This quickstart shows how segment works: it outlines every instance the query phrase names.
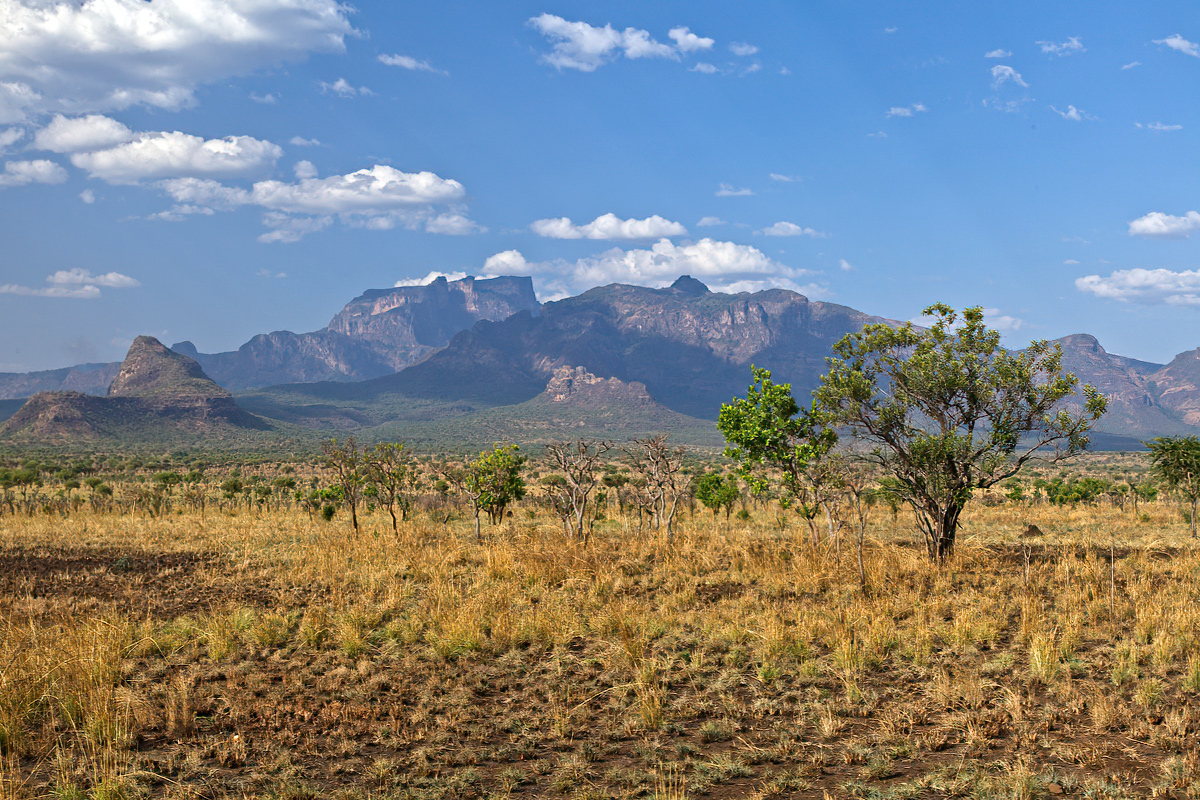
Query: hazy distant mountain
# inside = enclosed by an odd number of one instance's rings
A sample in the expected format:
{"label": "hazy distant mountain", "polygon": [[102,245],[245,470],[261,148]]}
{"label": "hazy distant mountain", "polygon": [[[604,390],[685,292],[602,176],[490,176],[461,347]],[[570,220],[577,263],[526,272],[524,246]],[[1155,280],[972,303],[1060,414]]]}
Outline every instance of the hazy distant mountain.
{"label": "hazy distant mountain", "polygon": [[323,330],[301,334],[284,331],[257,335],[236,351],[213,354],[199,353],[191,342],[181,342],[171,348],[197,360],[217,383],[234,391],[283,383],[305,383],[325,380],[352,381],[388,375],[416,363],[447,344],[452,336],[482,320],[502,320],[520,311],[535,311],[540,307],[529,277],[466,278],[450,282],[441,276],[429,284],[367,291],[347,304]]}
{"label": "hazy distant mountain", "polygon": [[71,391],[45,392],[33,396],[0,427],[0,437],[15,440],[33,440],[77,445],[82,441],[107,439],[119,442],[176,437],[222,437],[239,430],[260,430],[268,427],[264,422],[241,409],[230,393],[209,379],[195,361],[168,349],[152,337],[142,336],[135,339],[106,396],[100,397]]}
{"label": "hazy distant mountain", "polygon": [[[172,349],[197,361],[217,384],[234,391],[277,384],[361,380],[387,375],[416,363],[447,344],[452,336],[482,320],[501,320],[519,311],[536,312],[539,306],[529,277],[466,278],[450,282],[441,276],[429,284],[367,291],[347,304],[324,329],[308,333],[277,332],[257,335],[236,351],[211,354],[200,353],[190,340],[174,344]],[[66,390],[103,396],[121,364],[96,364],[32,373],[0,373],[0,399],[24,398],[40,392]]]}

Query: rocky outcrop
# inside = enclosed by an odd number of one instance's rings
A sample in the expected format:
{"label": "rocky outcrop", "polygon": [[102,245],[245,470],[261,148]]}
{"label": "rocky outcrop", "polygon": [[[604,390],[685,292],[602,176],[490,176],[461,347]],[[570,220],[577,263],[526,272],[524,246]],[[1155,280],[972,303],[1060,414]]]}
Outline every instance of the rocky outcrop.
{"label": "rocky outcrop", "polygon": [[230,393],[209,379],[195,360],[169,350],[153,337],[141,336],[133,342],[106,395],[102,397],[69,391],[45,392],[34,396],[0,427],[0,436],[47,441],[73,441],[147,434],[151,436],[160,432],[203,434],[220,429],[255,429],[265,427],[263,422],[240,408]]}
{"label": "rocky outcrop", "polygon": [[627,383],[616,378],[601,378],[589,372],[583,367],[561,367],[555,370],[542,396],[548,402],[580,406],[602,406],[628,410],[636,406],[655,404],[643,384],[635,382]]}

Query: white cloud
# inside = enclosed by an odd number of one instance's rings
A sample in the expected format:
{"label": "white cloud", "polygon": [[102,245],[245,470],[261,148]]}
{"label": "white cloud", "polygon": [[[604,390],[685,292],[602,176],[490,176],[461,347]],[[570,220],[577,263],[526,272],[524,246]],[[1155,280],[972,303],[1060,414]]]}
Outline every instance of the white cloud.
{"label": "white cloud", "polygon": [[1160,122],[1148,123],[1150,124],[1135,123],[1135,127],[1158,132],[1168,132],[1181,130],[1183,126],[1179,124],[1164,124]]}
{"label": "white cloud", "polygon": [[769,178],[774,181],[781,182],[801,182],[803,179],[799,176],[792,176],[775,173],[770,173]]}
{"label": "white cloud", "polygon": [[1067,110],[1062,111],[1051,105],[1050,109],[1065,119],[1073,121],[1081,121],[1086,120],[1093,121],[1097,118],[1079,109],[1072,105],[1068,105]]}
{"label": "white cloud", "polygon": [[1024,320],[1013,316],[1002,314],[1000,310],[995,308],[983,308],[985,323],[1001,333],[1012,333],[1021,329],[1025,324]]}
{"label": "white cloud", "polygon": [[899,29],[896,27],[891,26],[883,28],[886,34],[894,34]]}
{"label": "white cloud", "polygon": [[98,275],[94,275],[87,270],[79,268],[73,268],[69,270],[60,270],[47,277],[47,282],[56,285],[88,285],[112,288],[134,288],[141,285],[137,280],[120,273],[114,272]]}
{"label": "white cloud", "polygon": [[575,225],[570,218],[540,219],[531,224],[530,229],[541,237],[560,239],[584,239],[617,240],[657,239],[674,236],[682,236],[687,234],[686,228],[681,224],[656,215],[643,219],[622,219],[611,213],[607,213],[584,225]]}
{"label": "white cloud", "polygon": [[804,227],[788,221],[781,221],[756,232],[762,235],[769,236],[787,237],[796,236],[806,236],[816,238],[822,238],[826,235],[809,227]]}
{"label": "white cloud", "polygon": [[319,173],[316,167],[309,160],[303,160],[298,162],[294,166],[293,171],[297,179],[307,179],[317,177]]}
{"label": "white cloud", "polygon": [[289,143],[294,146],[307,147],[320,146],[321,142],[315,138],[311,139],[306,139],[299,136],[293,136]]}
{"label": "white cloud", "polygon": [[1012,52],[1001,48],[986,52],[984,58],[1007,58],[1012,56]]}
{"label": "white cloud", "polygon": [[1085,52],[1086,48],[1082,44],[1079,37],[1069,37],[1066,41],[1059,43],[1048,41],[1041,41],[1035,42],[1040,46],[1043,53],[1051,54],[1061,56],[1071,55],[1077,53]]}
{"label": "white cloud", "polygon": [[432,271],[422,278],[400,279],[393,284],[394,287],[424,286],[432,283],[439,278],[444,278],[448,281],[455,281],[462,280],[468,276],[465,272],[458,271],[446,273],[436,271]]}
{"label": "white cloud", "polygon": [[701,37],[694,34],[686,27],[677,27],[670,30],[668,35],[676,44],[677,49],[681,52],[687,53],[711,49],[715,43],[713,38]]}
{"label": "white cloud", "polygon": [[725,225],[729,223],[717,216],[705,216],[700,219],[697,224],[697,227],[705,227]]}
{"label": "white cloud", "polygon": [[757,72],[762,69],[762,65],[756,62],[746,67],[740,74],[743,77]]}
{"label": "white cloud", "polygon": [[734,55],[742,57],[750,56],[758,53],[759,48],[751,44],[743,42],[734,42],[729,45],[729,49]]}
{"label": "white cloud", "polygon": [[71,156],[72,163],[97,178],[116,184],[133,184],[145,179],[205,176],[234,176],[260,172],[271,167],[282,154],[282,149],[270,142],[247,136],[235,136],[210,140],[176,131],[139,133],[133,141],[104,150],[76,153]]}
{"label": "white cloud", "polygon": [[0,175],[0,187],[34,184],[58,184],[67,180],[67,173],[65,169],[56,163],[46,160],[33,160],[31,161],[9,161],[4,164],[4,170]]}
{"label": "white cloud", "polygon": [[928,110],[922,103],[915,103],[910,106],[904,107],[892,107],[887,111],[885,116],[889,117],[912,117],[916,113],[922,113]]}
{"label": "white cloud", "polygon": [[265,268],[260,270],[255,274],[259,277],[271,279],[286,279],[288,273],[284,272],[273,272],[270,270]]}
{"label": "white cloud", "polygon": [[11,127],[6,129],[0,130],[0,154],[5,153],[9,147],[24,138],[25,133],[24,129],[16,127]]}
{"label": "white cloud", "polygon": [[197,215],[206,216],[211,216],[216,213],[211,207],[186,204],[176,204],[169,209],[149,215],[147,219],[151,221],[156,221],[176,223],[184,221],[189,216]]}
{"label": "white cloud", "polygon": [[1120,70],[1126,70],[1131,69],[1137,67],[1141,65],[1139,61],[1133,61],[1122,66]]}
{"label": "white cloud", "polygon": [[92,190],[86,189],[80,193],[79,198],[86,204],[94,204],[96,200],[96,196]]}
{"label": "white cloud", "polygon": [[1167,46],[1169,48],[1193,57],[1200,57],[1200,45],[1184,38],[1177,33],[1163,39],[1157,40],[1153,40],[1153,43]]}
{"label": "white cloud", "polygon": [[425,232],[444,235],[469,235],[486,232],[487,228],[478,224],[461,214],[453,213],[443,213],[426,220],[424,224]]}
{"label": "white cloud", "polygon": [[118,121],[103,115],[89,115],[81,117],[70,118],[57,114],[47,125],[36,133],[33,144],[37,149],[60,153],[73,153],[105,149],[131,141],[135,135],[128,127]]}
{"label": "white cloud", "polygon": [[1067,259],[1063,261],[1063,265],[1077,265],[1081,262],[1075,259]]}
{"label": "white cloud", "polygon": [[1129,234],[1152,238],[1187,238],[1194,232],[1200,229],[1200,212],[1190,211],[1183,216],[1174,216],[1159,212],[1151,212],[1129,223]]}
{"label": "white cloud", "polygon": [[389,66],[394,66],[413,71],[420,71],[444,75],[449,74],[435,67],[429,62],[425,60],[419,60],[410,56],[397,54],[391,55],[382,54],[378,56],[378,60],[382,63]]}
{"label": "white cloud", "polygon": [[322,81],[318,82],[318,87],[323,94],[332,93],[344,98],[359,96],[370,96],[375,93],[367,87],[355,87],[343,77],[332,83]]}
{"label": "white cloud", "polygon": [[346,225],[374,230],[388,230],[400,226],[439,234],[460,235],[487,230],[463,216],[457,209],[439,212],[434,207],[453,204],[465,197],[465,189],[459,182],[428,172],[406,173],[389,166],[378,165],[345,175],[300,178],[292,183],[270,180],[256,182],[249,190],[194,177],[163,180],[157,185],[178,203],[209,209],[231,210],[242,206],[257,206],[268,210],[262,221],[273,230],[259,237],[260,242],[294,242],[309,233],[325,229],[338,217]]}
{"label": "white cloud", "polygon": [[694,66],[689,69],[689,71],[697,72],[705,74],[715,74],[721,71],[720,69],[714,65],[706,62],[697,62]]}
{"label": "white cloud", "polygon": [[681,275],[687,274],[703,281],[716,291],[748,291],[775,286],[817,295],[825,293],[825,288],[810,285],[802,286],[797,282],[809,275],[807,271],[788,267],[773,260],[754,247],[705,238],[695,243],[678,246],[665,238],[648,249],[625,250],[616,248],[576,261],[529,262],[516,249],[498,253],[487,259],[483,268],[490,274],[517,274],[534,276],[540,294],[559,297],[600,285],[616,282],[659,287],[668,285]]}
{"label": "white cloud", "polygon": [[873,133],[865,134],[869,138],[875,138],[882,139],[889,138],[886,132],[881,130]]}
{"label": "white cloud", "polygon": [[195,87],[271,65],[301,59],[313,52],[342,52],[345,36],[355,33],[347,18],[348,8],[335,0],[72,0],[5,0],[0,7],[0,121],[17,121],[44,113],[60,112],[74,114],[123,108],[141,104],[175,110],[193,103]]}
{"label": "white cloud", "polygon": [[655,41],[647,31],[631,27],[619,32],[608,23],[602,28],[583,22],[571,22],[552,14],[544,13],[527,21],[553,44],[552,52],[542,55],[542,61],[559,69],[573,69],[585,72],[591,72],[622,54],[628,59],[649,58],[679,58],[675,47]]}
{"label": "white cloud", "polygon": [[845,259],[839,259],[839,268],[843,271],[852,271],[855,269],[853,265]]}
{"label": "white cloud", "polygon": [[1164,269],[1136,269],[1116,270],[1106,277],[1092,275],[1079,278],[1074,282],[1079,290],[1102,298],[1153,305],[1167,305],[1200,306],[1200,270],[1183,271],[1177,272]]}
{"label": "white cloud", "polygon": [[750,188],[736,188],[729,184],[725,183],[721,183],[718,190],[716,191],[715,196],[722,197],[751,196],[755,194]]}
{"label": "white cloud", "polygon": [[274,105],[278,103],[279,97],[275,93],[260,94],[252,92],[248,97],[254,102],[266,105]]}
{"label": "white cloud", "polygon": [[1011,81],[1022,87],[1028,87],[1028,85],[1019,73],[1010,66],[1004,65],[995,65],[989,69],[993,79],[992,86],[993,89],[998,89],[1007,82]]}
{"label": "white cloud", "polygon": [[84,269],[74,269],[57,271],[45,279],[50,286],[39,288],[28,287],[14,284],[0,285],[0,294],[6,294],[58,298],[79,298],[88,299],[101,297],[100,287],[113,288],[133,288],[141,285],[137,280],[117,272],[95,275]]}

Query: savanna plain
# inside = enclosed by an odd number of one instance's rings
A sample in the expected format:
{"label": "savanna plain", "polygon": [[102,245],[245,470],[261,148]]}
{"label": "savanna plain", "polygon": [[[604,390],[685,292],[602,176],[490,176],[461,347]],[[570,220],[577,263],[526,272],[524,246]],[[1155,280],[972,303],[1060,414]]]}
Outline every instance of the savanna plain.
{"label": "savanna plain", "polygon": [[[910,512],[879,502],[869,509],[859,576],[853,527],[821,524],[818,542],[797,512],[749,495],[715,514],[687,495],[671,530],[652,525],[615,479],[594,494],[588,540],[570,534],[536,478],[549,467],[531,461],[528,494],[477,536],[469,506],[431,478],[395,527],[386,509],[364,497],[356,531],[343,504],[297,496],[294,489],[329,483],[329,473],[316,462],[209,465],[187,484],[154,477],[188,465],[94,461],[80,470],[91,482],[40,464],[38,482],[8,489],[0,517],[0,798],[363,798],[644,797],[649,798],[1200,797],[1200,557],[1180,503],[1163,494],[1117,491],[1145,474],[1144,456],[1091,454],[972,499],[953,554],[942,565],[929,560]],[[1051,500],[1033,484],[1091,477],[1090,490]]]}

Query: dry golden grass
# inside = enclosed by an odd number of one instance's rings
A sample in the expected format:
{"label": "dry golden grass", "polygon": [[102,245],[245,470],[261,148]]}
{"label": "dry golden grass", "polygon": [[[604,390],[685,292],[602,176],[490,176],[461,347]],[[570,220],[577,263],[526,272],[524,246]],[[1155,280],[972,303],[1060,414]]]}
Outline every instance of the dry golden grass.
{"label": "dry golden grass", "polygon": [[[878,511],[865,557],[870,591],[860,592],[851,546],[811,548],[794,517],[781,529],[774,509],[716,526],[706,512],[683,518],[672,543],[610,510],[587,549],[563,536],[559,522],[525,506],[477,543],[467,522],[439,524],[420,513],[394,537],[386,514],[367,514],[357,538],[340,518],[328,524],[299,511],[174,513],[158,517],[96,513],[0,517],[0,798],[57,797],[776,797],[1042,797],[1057,790],[1090,798],[1200,795],[1200,716],[1192,708],[1200,688],[1200,557],[1175,506],[1152,504],[1131,510],[977,505],[970,513],[956,558],[941,568],[928,563],[907,522]],[[1019,539],[1030,522],[1047,535]]]}

